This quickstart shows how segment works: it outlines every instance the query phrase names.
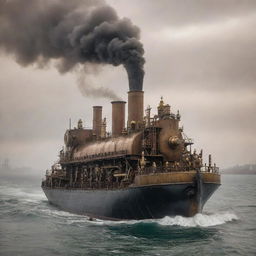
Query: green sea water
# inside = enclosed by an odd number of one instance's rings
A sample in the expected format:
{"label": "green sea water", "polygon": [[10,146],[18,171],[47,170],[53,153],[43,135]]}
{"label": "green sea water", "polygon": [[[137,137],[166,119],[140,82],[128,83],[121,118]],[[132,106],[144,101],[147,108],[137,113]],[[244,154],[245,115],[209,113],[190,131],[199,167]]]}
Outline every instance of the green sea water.
{"label": "green sea water", "polygon": [[49,256],[54,255],[65,255],[69,256],[76,255],[133,255],[190,255],[256,255],[256,175],[222,175],[222,185],[209,200],[204,209],[203,213],[190,218],[178,216],[152,220],[136,221],[125,221],[117,222],[97,220],[91,221],[85,216],[81,216],[64,212],[50,205],[40,188],[39,181],[37,187],[29,185],[16,185],[6,182],[0,182],[0,256],[16,255],[29,256],[44,255]]}

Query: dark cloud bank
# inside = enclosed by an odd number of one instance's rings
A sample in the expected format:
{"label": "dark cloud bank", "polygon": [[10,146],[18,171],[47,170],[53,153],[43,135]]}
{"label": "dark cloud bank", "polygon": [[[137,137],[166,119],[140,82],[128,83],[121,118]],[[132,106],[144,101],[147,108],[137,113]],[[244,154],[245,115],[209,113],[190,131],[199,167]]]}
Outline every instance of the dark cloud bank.
{"label": "dark cloud bank", "polygon": [[[50,60],[58,60],[57,69],[63,73],[73,70],[81,64],[85,65],[96,64],[110,64],[115,66],[124,65],[128,75],[130,90],[142,90],[142,86],[144,74],[143,66],[145,62],[143,56],[144,53],[143,46],[139,40],[140,29],[132,24],[130,20],[126,18],[120,19],[114,9],[101,0],[21,0],[0,0],[0,46],[4,51],[14,55],[18,63],[23,66],[27,66],[35,63],[42,67],[46,65]],[[112,97],[111,92],[102,88],[103,96]],[[91,88],[88,93],[93,95]],[[101,89],[98,89],[97,94],[100,93]]]}

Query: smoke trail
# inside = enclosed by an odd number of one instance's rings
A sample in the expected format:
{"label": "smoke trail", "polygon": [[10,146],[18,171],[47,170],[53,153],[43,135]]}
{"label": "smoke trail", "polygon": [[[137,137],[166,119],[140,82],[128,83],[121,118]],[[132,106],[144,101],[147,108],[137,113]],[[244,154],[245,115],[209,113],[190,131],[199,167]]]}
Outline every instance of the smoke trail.
{"label": "smoke trail", "polygon": [[96,82],[94,81],[94,77],[88,75],[88,74],[85,76],[84,72],[80,72],[79,76],[78,77],[77,82],[79,89],[82,94],[82,95],[91,97],[96,98],[107,98],[114,101],[119,100],[121,100],[121,98],[116,95],[111,89],[103,87],[104,86],[95,86]]}
{"label": "smoke trail", "polygon": [[14,55],[18,63],[25,66],[35,63],[42,67],[52,60],[58,60],[57,68],[62,73],[73,70],[80,64],[111,64],[115,66],[123,65],[127,71],[129,82],[130,90],[142,90],[142,86],[144,74],[143,66],[145,61],[143,55],[144,53],[143,46],[139,40],[139,28],[133,25],[130,20],[126,18],[120,19],[114,9],[101,0],[4,0],[0,0],[0,47],[8,53]]}

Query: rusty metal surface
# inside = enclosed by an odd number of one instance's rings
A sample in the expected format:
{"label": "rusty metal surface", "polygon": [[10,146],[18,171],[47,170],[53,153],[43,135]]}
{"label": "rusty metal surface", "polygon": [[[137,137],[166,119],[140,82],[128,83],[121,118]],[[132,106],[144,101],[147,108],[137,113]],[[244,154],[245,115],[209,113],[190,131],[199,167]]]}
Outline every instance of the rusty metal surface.
{"label": "rusty metal surface", "polygon": [[74,147],[81,144],[90,139],[91,139],[93,131],[91,130],[93,129],[74,129],[72,130],[67,130],[64,136],[64,141],[66,146],[69,147]]}
{"label": "rusty metal surface", "polygon": [[117,136],[122,135],[122,133],[125,127],[125,106],[126,102],[124,101],[112,101],[112,136],[116,137]]}
{"label": "rusty metal surface", "polygon": [[141,153],[141,146],[142,134],[141,132],[137,132],[132,134],[128,136],[123,136],[115,138],[110,138],[103,141],[98,141],[80,146],[80,147],[76,148],[73,154],[73,158],[75,159],[82,158],[87,156],[96,155],[103,155],[114,152],[113,153],[122,151],[126,152],[127,155],[136,155]]}

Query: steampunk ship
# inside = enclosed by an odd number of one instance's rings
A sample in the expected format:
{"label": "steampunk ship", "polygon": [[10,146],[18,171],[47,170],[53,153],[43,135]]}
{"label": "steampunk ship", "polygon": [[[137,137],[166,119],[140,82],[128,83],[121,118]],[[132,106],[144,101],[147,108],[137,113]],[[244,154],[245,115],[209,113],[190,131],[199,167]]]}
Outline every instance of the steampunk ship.
{"label": "steampunk ship", "polygon": [[214,192],[220,185],[220,175],[217,166],[211,163],[211,155],[209,155],[209,165],[203,164],[203,154],[202,150],[198,153],[191,150],[192,140],[187,137],[179,125],[181,115],[172,113],[169,105],[164,103],[162,97],[157,110],[157,114],[151,117],[151,110],[149,106],[144,117],[144,91],[129,91],[128,96],[128,117],[127,126],[125,126],[125,101],[112,101],[112,134],[106,132],[106,119],[102,119],[102,106],[93,106],[93,129],[85,129],[80,119],[76,128],[67,130],[64,137],[65,146],[60,152],[60,157],[57,163],[52,166],[51,170],[46,171],[46,177],[42,182],[42,188],[48,198],[49,202],[63,210],[98,218],[115,220],[126,219],[136,219],[159,218],[176,215],[191,216],[202,211],[204,205]]}

